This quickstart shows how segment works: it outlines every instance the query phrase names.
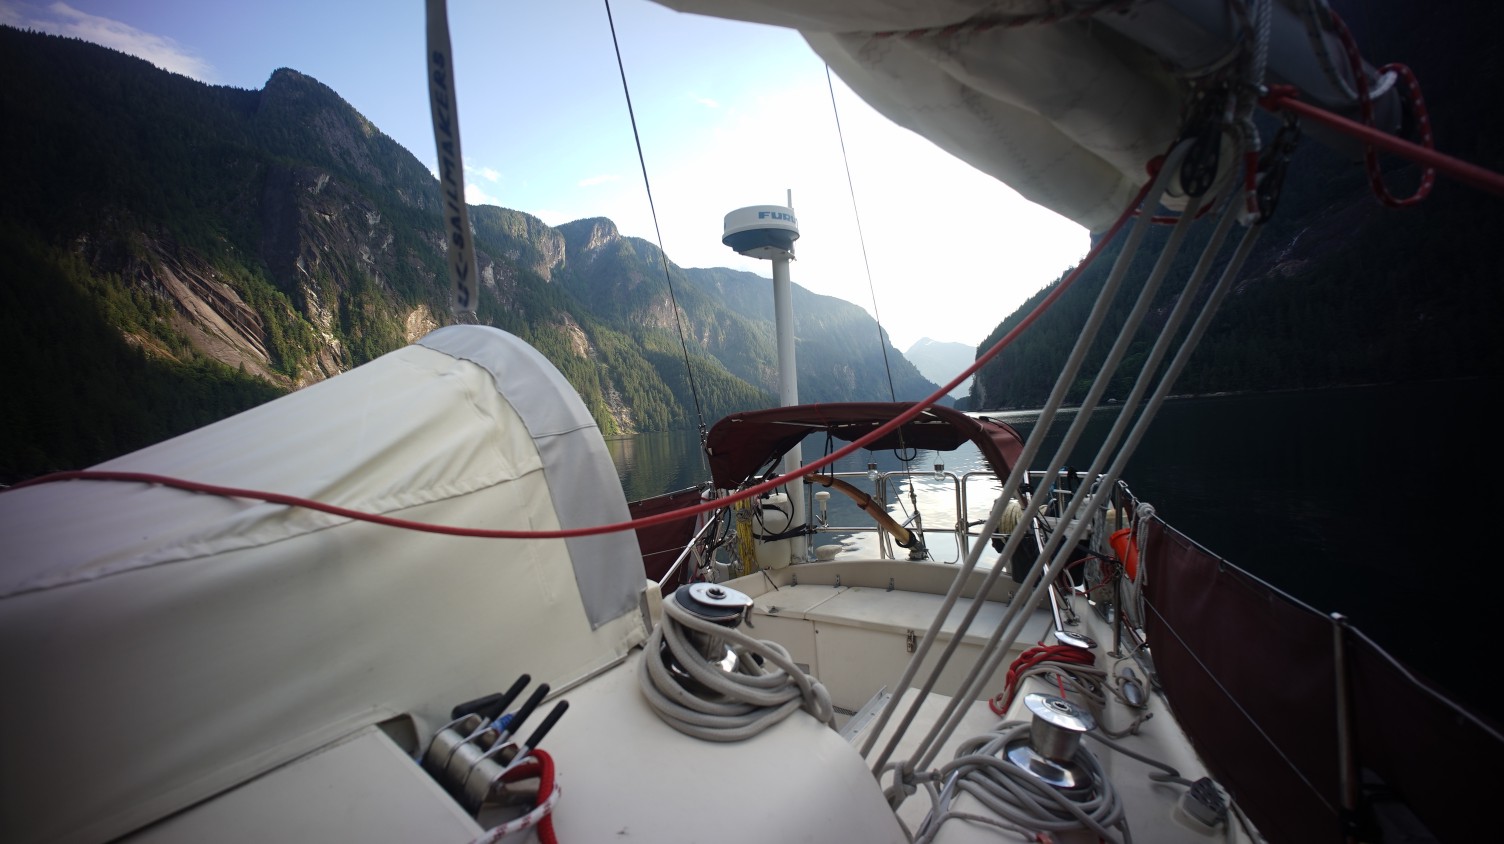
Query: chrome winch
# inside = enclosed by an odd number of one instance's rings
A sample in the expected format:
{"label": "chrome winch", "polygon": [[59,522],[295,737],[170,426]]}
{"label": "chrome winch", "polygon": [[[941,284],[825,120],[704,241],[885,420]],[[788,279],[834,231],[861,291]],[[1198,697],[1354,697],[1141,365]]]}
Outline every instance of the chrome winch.
{"label": "chrome winch", "polygon": [[[739,591],[715,583],[697,582],[675,591],[674,598],[680,607],[697,618],[729,630],[736,629],[746,620],[754,604],[753,599]],[[726,672],[736,672],[738,657],[721,636],[711,632],[686,628],[687,637],[707,663],[717,665]],[[662,650],[666,663],[678,675],[682,673],[666,643]],[[682,675],[681,680],[689,680],[688,675]]]}
{"label": "chrome winch", "polygon": [[1091,771],[1075,759],[1083,734],[1095,728],[1095,721],[1089,710],[1061,697],[1032,693],[1025,696],[1024,703],[1033,715],[1028,735],[1014,740],[1005,747],[1004,757],[1029,774],[1064,792],[1069,797],[1076,798],[1088,795],[1094,785]]}

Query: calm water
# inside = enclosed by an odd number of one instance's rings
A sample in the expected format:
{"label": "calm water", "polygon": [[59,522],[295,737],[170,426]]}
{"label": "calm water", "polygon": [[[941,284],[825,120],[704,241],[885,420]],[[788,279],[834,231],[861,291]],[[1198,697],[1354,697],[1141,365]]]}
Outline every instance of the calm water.
{"label": "calm water", "polygon": [[[1139,498],[1155,505],[1162,518],[1205,546],[1322,611],[1342,611],[1397,655],[1436,676],[1464,669],[1439,661],[1432,649],[1442,628],[1469,641],[1482,634],[1483,618],[1461,617],[1456,592],[1491,555],[1491,529],[1504,498],[1492,473],[1495,415],[1491,410],[1500,393],[1499,381],[1462,380],[1407,385],[1175,400],[1167,404],[1127,469],[1126,480]],[[651,434],[608,442],[629,500],[694,485],[707,475],[692,433]],[[975,449],[938,456],[921,451],[911,461],[912,479],[893,479],[905,508],[912,488],[922,511],[930,528],[951,522],[955,487],[934,480],[930,472],[937,458],[954,474],[983,469]],[[886,472],[905,468],[894,452],[861,452],[837,464],[837,470],[865,473],[869,459]],[[998,487],[980,478],[969,485],[970,519],[985,518]],[[836,526],[867,525],[866,517],[833,495],[830,522]],[[1095,445],[1111,426],[1118,409],[1111,407],[1094,412],[1084,441]],[[994,413],[1027,435],[1036,413]],[[1069,421],[1060,419],[1037,467],[1042,469]],[[932,538],[936,559],[956,559],[958,550]],[[1085,470],[1091,451],[1079,447],[1072,464]],[[824,444],[806,440],[804,459],[813,459]],[[865,477],[847,479],[870,491]]]}

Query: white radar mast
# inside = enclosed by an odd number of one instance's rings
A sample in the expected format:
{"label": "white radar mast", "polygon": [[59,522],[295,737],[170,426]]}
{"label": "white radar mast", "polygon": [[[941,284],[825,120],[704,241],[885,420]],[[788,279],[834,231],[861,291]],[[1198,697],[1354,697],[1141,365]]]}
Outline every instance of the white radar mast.
{"label": "white radar mast", "polygon": [[[772,266],[779,379],[779,402],[785,407],[799,404],[795,347],[795,336],[789,263],[794,257],[794,243],[800,236],[789,190],[787,206],[759,205],[740,208],[727,214],[724,221],[723,243],[742,255],[770,261]],[[787,485],[791,510],[790,529],[805,525],[804,484],[795,482]],[[783,474],[793,474],[802,464],[802,447],[797,445],[784,456]],[[808,538],[801,536],[791,541],[790,552],[793,559],[804,561]],[[782,560],[769,563],[781,569]]]}

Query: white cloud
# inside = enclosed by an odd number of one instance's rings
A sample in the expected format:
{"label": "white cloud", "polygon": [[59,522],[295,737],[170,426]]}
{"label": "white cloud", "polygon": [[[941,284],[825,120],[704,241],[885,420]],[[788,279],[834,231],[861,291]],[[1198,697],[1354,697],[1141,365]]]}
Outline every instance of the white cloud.
{"label": "white cloud", "polygon": [[588,177],[578,182],[578,187],[592,187],[601,185],[606,183],[618,181],[620,176],[612,174]]}
{"label": "white cloud", "polygon": [[466,202],[471,205],[486,205],[501,206],[501,202],[498,198],[488,194],[482,186],[472,181],[467,181],[465,187]]}
{"label": "white cloud", "polygon": [[163,69],[209,83],[215,82],[216,74],[211,64],[171,38],[142,31],[120,21],[83,12],[61,2],[55,2],[42,9],[0,1],[0,21],[6,24],[85,40],[142,58]]}
{"label": "white cloud", "polygon": [[488,166],[482,167],[477,167],[466,163],[464,166],[465,171],[472,173],[481,177],[492,183],[497,183],[502,175],[500,171]]}
{"label": "white cloud", "polygon": [[708,108],[716,109],[720,108],[720,103],[713,99],[705,97],[696,96],[692,97],[695,102]]}

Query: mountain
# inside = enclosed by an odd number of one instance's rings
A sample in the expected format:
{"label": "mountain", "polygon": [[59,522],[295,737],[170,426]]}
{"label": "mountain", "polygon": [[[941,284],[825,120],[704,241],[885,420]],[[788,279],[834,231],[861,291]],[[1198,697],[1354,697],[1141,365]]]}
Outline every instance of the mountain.
{"label": "mountain", "polygon": [[[974,362],[976,358],[976,348],[962,343],[938,341],[925,337],[913,344],[904,354],[925,377],[940,384],[946,383]],[[949,393],[953,398],[961,398],[968,395],[973,378],[969,377]]]}
{"label": "mountain", "polygon": [[[1410,207],[1386,208],[1371,194],[1360,151],[1343,155],[1307,136],[1292,159],[1276,213],[1265,227],[1257,249],[1174,388],[1179,393],[1277,390],[1453,378],[1499,378],[1504,372],[1504,349],[1496,339],[1504,308],[1499,292],[1498,232],[1504,229],[1504,199],[1442,176],[1428,198]],[[1504,171],[1504,113],[1495,108],[1504,62],[1491,40],[1504,22],[1504,5],[1486,4],[1461,17],[1437,18],[1410,4],[1390,1],[1362,6],[1347,1],[1334,4],[1353,26],[1366,55],[1377,62],[1402,61],[1411,67],[1421,82],[1438,149],[1496,172]],[[964,405],[974,410],[1042,405],[1120,248],[1121,237],[1028,331],[981,370]],[[1105,396],[1123,397],[1176,297],[1162,292]],[[1107,316],[1107,325],[1121,324],[1168,232],[1157,226],[1141,249],[1126,289]],[[1418,167],[1385,155],[1383,177],[1397,196],[1409,195],[1419,182]],[[981,348],[992,346],[1052,290],[1051,285],[1002,321]],[[1090,351],[1071,399],[1079,399],[1106,354],[1105,343]],[[1187,274],[1206,235],[1204,228],[1187,242],[1169,278]],[[1261,129],[1270,138],[1278,126],[1269,120]]]}
{"label": "mountain", "polygon": [[[142,60],[82,41],[0,27],[0,247],[9,260],[0,289],[0,347],[7,365],[0,380],[0,482],[91,464],[179,433],[359,365],[450,321],[438,184],[426,167],[325,85],[292,69],[277,69],[259,91],[209,86],[158,69]],[[774,401],[776,357],[768,285],[738,281],[722,288],[722,270],[681,270],[645,241],[622,236],[608,219],[581,220],[555,228],[518,210],[470,207],[480,273],[477,321],[509,330],[539,349],[565,374],[608,435],[689,427]],[[889,370],[900,396],[916,398],[934,390],[891,346],[862,308],[795,288],[803,398],[809,402],[888,398]]]}
{"label": "mountain", "polygon": [[[937,391],[938,387],[892,346],[890,338],[861,307],[837,298],[813,293],[793,283],[791,300],[797,324],[795,357],[798,366],[801,401],[915,401]],[[770,279],[749,272],[718,268],[686,269],[686,278],[695,291],[747,322],[773,330],[774,318]],[[776,393],[777,388],[776,347],[774,360],[743,361],[741,372],[731,363],[726,364],[745,379]]]}

